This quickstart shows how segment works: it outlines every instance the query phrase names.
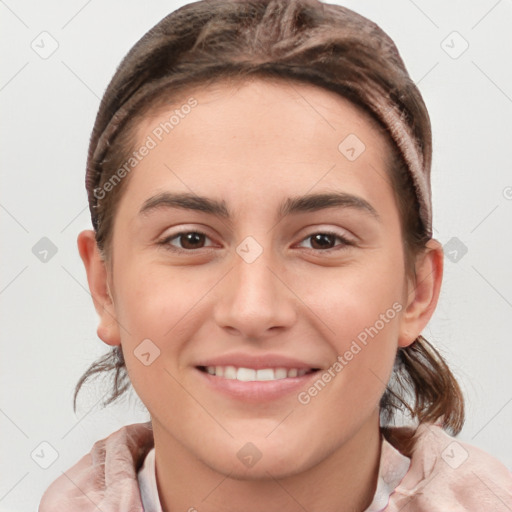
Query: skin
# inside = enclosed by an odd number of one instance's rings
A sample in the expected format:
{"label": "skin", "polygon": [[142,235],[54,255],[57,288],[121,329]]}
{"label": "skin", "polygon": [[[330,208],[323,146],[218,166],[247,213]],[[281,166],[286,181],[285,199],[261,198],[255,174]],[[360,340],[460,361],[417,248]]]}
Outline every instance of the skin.
{"label": "skin", "polygon": [[[387,173],[388,142],[371,118],[346,100],[330,92],[307,84],[275,83],[259,79],[235,85],[226,82],[192,91],[199,104],[131,171],[115,216],[111,255],[103,261],[91,230],[80,232],[78,244],[99,318],[98,335],[107,345],[122,345],[131,383],[151,414],[155,438],[157,482],[164,511],[196,509],[202,512],[226,510],[265,511],[292,510],[361,511],[370,505],[376,487],[380,453],[379,402],[390,376],[397,348],[409,346],[426,326],[437,304],[442,276],[442,247],[433,239],[415,261],[416,279],[406,276],[399,214]],[[402,308],[307,405],[299,403],[296,392],[259,404],[231,398],[207,386],[195,366],[199,359],[236,351],[250,354],[275,353],[297,358],[324,370],[332,366],[364,329],[372,325],[396,303]],[[276,217],[280,205],[286,198],[335,191],[351,194],[371,203],[379,218],[360,208],[339,206]],[[225,201],[233,217],[228,220],[205,212],[163,207],[141,215],[139,211],[148,199],[163,192],[183,192]],[[337,148],[348,134],[356,134],[367,148],[355,161],[349,161]],[[248,235],[255,239],[263,251],[253,263],[246,263],[235,250]],[[161,354],[147,367],[133,353],[143,339],[151,339]],[[141,144],[158,124],[168,118],[174,107],[144,119],[137,132]],[[244,466],[236,453],[250,441],[263,456],[253,467]],[[176,233],[198,231],[208,235],[191,246]],[[324,246],[315,242],[314,234],[335,231]],[[157,242],[175,235],[166,247],[186,249],[176,253]],[[345,245],[338,236],[352,242]]]}

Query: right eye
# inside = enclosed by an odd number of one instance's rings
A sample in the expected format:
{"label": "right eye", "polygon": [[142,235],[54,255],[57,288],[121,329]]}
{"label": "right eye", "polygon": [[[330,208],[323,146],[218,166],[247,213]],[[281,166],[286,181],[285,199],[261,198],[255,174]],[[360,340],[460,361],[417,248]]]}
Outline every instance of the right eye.
{"label": "right eye", "polygon": [[205,233],[198,231],[189,231],[181,231],[173,234],[166,237],[157,244],[162,245],[167,249],[179,252],[189,252],[206,247],[212,246],[212,243],[206,245],[206,241],[211,241],[209,237]]}

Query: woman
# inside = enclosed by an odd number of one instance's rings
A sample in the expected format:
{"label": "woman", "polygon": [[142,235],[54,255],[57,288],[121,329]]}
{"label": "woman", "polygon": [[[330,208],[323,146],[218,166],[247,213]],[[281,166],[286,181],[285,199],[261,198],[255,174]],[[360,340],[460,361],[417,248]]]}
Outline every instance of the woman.
{"label": "woman", "polygon": [[[458,384],[442,358],[421,334],[436,308],[442,277],[443,247],[433,238],[430,182],[431,134],[428,112],[392,41],[377,25],[347,9],[311,0],[218,1],[192,3],[167,16],[135,45],[122,62],[103,97],[90,142],[86,181],[93,228],[79,234],[78,245],[99,319],[98,335],[113,350],[89,369],[77,386],[98,372],[113,371],[112,402],[132,384],[151,415],[150,423],[126,426],[103,441],[47,489],[39,511],[70,510],[312,510],[396,511],[505,510],[512,508],[512,476],[500,462],[476,448],[454,440],[464,421],[463,399]],[[395,413],[406,411],[411,421],[407,427],[394,427]]]}

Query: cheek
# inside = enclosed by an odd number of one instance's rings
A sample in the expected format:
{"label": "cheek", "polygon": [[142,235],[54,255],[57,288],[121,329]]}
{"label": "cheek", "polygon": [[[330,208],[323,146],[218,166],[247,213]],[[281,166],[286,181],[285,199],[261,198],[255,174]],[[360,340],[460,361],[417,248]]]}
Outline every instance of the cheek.
{"label": "cheek", "polygon": [[405,277],[399,251],[387,255],[380,253],[380,257],[371,262],[344,268],[339,268],[329,276],[316,280],[317,285],[322,281],[322,286],[311,286],[305,291],[309,306],[318,316],[324,326],[323,330],[339,359],[338,364],[333,370],[335,375],[332,398],[334,402],[340,394],[346,396],[347,391],[357,405],[358,400],[367,399],[376,403],[384,391],[395,359],[400,328],[401,313],[405,306],[403,302],[403,285]]}
{"label": "cheek", "polygon": [[181,390],[172,376],[181,371],[186,364],[187,347],[201,325],[208,321],[208,292],[218,280],[218,276],[212,275],[211,269],[175,268],[160,264],[156,265],[141,258],[132,260],[126,266],[120,260],[116,272],[116,314],[121,327],[121,341],[126,364],[132,383],[150,410],[151,404],[159,401],[153,395],[154,386],[163,384],[171,390],[170,394],[173,398],[181,396]]}
{"label": "cheek", "polygon": [[142,262],[128,266],[117,274],[116,290],[118,298],[116,305],[116,313],[120,322],[125,322],[131,336],[153,337],[157,340],[170,335],[177,328],[183,324],[199,299],[205,287],[197,280],[189,279],[184,271],[161,265],[157,266]]}
{"label": "cheek", "polygon": [[156,267],[147,262],[132,262],[124,267],[119,260],[116,275],[116,315],[121,327],[121,341],[128,373],[134,388],[151,414],[158,410],[163,404],[171,410],[180,410],[183,406],[183,391],[176,379],[179,362],[183,347],[190,336],[189,330],[198,323],[195,320],[198,309],[196,305],[200,296],[199,285],[189,281],[184,275],[175,269],[161,265]]}
{"label": "cheek", "polygon": [[341,348],[345,345],[346,341],[357,337],[360,332],[376,323],[381,326],[380,320],[382,315],[386,315],[386,331],[390,325],[395,328],[398,323],[396,310],[402,308],[403,296],[404,276],[400,260],[395,258],[388,258],[382,257],[370,263],[365,262],[344,268],[330,269],[328,273],[318,273],[308,280],[307,285],[303,289],[303,295],[307,298],[306,302],[331,331],[331,336]]}

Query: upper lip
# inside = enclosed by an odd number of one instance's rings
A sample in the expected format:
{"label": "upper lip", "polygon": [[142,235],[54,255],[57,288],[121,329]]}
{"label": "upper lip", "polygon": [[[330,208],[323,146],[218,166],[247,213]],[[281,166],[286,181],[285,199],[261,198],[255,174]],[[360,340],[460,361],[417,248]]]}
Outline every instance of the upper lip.
{"label": "upper lip", "polygon": [[276,368],[295,369],[319,369],[318,365],[305,362],[298,359],[278,354],[270,354],[252,355],[240,353],[235,353],[231,354],[226,354],[202,360],[198,362],[197,367],[220,366],[230,366],[257,369]]}

